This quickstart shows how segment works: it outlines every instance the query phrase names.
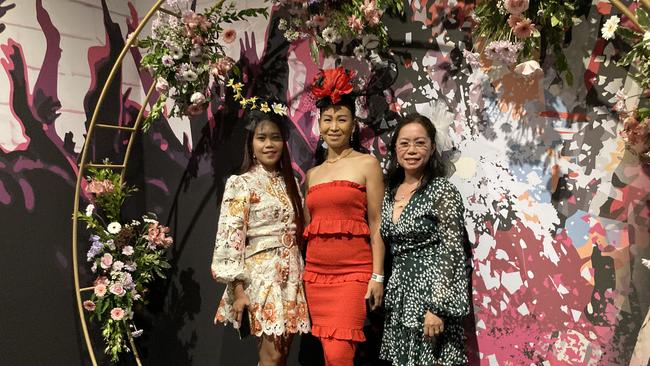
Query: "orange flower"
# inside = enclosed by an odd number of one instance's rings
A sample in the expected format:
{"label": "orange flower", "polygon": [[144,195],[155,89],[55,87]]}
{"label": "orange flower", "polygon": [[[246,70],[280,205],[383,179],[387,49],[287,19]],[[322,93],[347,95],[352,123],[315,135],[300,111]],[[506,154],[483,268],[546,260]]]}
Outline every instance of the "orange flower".
{"label": "orange flower", "polygon": [[298,319],[302,321],[306,321],[308,317],[307,307],[305,303],[299,303],[297,307],[297,311]]}
{"label": "orange flower", "polygon": [[256,192],[252,192],[250,196],[250,203],[253,204],[259,203],[261,200],[259,196]]}
{"label": "orange flower", "polygon": [[268,303],[264,305],[262,313],[263,315],[263,320],[271,322],[275,322],[276,320],[275,307],[273,303]]}

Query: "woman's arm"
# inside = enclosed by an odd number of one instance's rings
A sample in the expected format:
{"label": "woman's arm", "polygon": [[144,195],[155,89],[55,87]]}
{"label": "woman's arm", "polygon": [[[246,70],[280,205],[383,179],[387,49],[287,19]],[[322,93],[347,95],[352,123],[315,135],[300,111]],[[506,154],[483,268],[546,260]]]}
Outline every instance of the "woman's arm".
{"label": "woman's arm", "polygon": [[466,268],[466,257],[464,247],[465,242],[464,209],[461,195],[454,185],[443,179],[432,191],[432,204],[433,212],[438,221],[437,228],[440,234],[441,242],[437,249],[431,268],[434,280],[430,302],[427,306],[427,310],[440,317],[459,317],[467,315],[469,311],[469,280]]}
{"label": "woman's arm", "polygon": [[235,281],[237,285],[248,280],[244,268],[244,259],[248,221],[249,203],[250,193],[244,180],[241,176],[232,176],[227,180],[221,207],[211,266],[212,277],[218,282],[229,284]]}
{"label": "woman's arm", "polygon": [[[366,181],[368,222],[370,230],[370,240],[372,249],[373,265],[373,274],[380,275],[383,282],[385,248],[380,232],[381,218],[381,209],[384,193],[384,186],[383,173],[378,161],[373,157],[369,156],[364,163]],[[383,283],[371,279],[366,296],[366,298],[371,298],[373,309],[380,306],[383,298]]]}

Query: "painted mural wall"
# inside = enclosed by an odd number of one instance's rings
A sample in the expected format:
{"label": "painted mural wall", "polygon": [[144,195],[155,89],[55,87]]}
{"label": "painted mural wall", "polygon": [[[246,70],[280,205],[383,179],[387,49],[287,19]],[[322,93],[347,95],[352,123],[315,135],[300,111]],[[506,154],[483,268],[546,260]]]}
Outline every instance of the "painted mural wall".
{"label": "painted mural wall", "polygon": [[[508,74],[497,80],[464,60],[462,50],[473,47],[463,13],[464,1],[409,0],[405,19],[387,19],[399,72],[396,83],[383,95],[369,98],[361,109],[364,145],[382,160],[397,112],[430,111],[432,99],[444,102],[451,112],[453,137],[458,153],[453,181],[465,197],[467,230],[473,243],[473,328],[470,340],[473,365],[628,365],[650,303],[650,272],[640,261],[650,257],[650,170],[626,149],[618,134],[620,123],[611,108],[616,91],[630,82],[615,62],[621,55],[620,45],[600,39],[598,30],[611,8],[597,2],[583,11],[582,22],[569,31],[567,52],[576,82],[570,87],[549,68],[541,78],[523,79]],[[11,291],[2,296],[0,328],[13,334],[0,340],[1,359],[71,365],[87,363],[74,306],[70,246],[70,221],[77,161],[90,115],[112,64],[126,38],[153,2],[112,0],[26,1],[0,1],[0,59],[4,72],[0,74],[0,201],[2,285]],[[235,103],[191,119],[162,119],[140,139],[127,176],[142,189],[128,210],[156,212],[175,232],[171,277],[153,288],[149,303],[135,320],[146,330],[137,343],[147,364],[254,365],[253,341],[240,342],[234,332],[211,324],[222,289],[210,279],[209,268],[221,192],[226,178],[240,162],[243,131]],[[238,39],[225,47],[247,76],[247,95],[275,94],[287,100],[293,125],[290,145],[297,173],[302,176],[311,165],[318,134],[313,101],[303,91],[322,66],[311,62],[308,44],[288,45],[277,29],[277,21],[286,15],[271,8],[270,17],[233,25]],[[134,47],[124,61],[120,80],[111,85],[108,102],[100,114],[103,121],[127,125],[133,122],[152,79],[138,68],[141,52]],[[125,137],[116,132],[103,134],[93,148],[93,158],[119,161]],[[343,65],[364,71],[367,66],[348,58]],[[294,342],[291,364],[298,364],[299,342]],[[241,2],[240,7],[260,6],[262,0]],[[89,270],[82,267],[82,276],[91,283]],[[206,7],[210,2],[199,1],[196,8]]]}

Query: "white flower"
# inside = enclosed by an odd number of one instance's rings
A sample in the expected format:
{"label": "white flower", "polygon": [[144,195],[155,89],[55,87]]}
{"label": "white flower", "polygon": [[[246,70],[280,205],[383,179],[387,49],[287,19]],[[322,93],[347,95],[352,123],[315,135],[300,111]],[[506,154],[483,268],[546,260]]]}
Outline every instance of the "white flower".
{"label": "white flower", "polygon": [[649,270],[650,268],[650,260],[646,259],[642,259],[642,264],[648,268]]}
{"label": "white flower", "polygon": [[206,101],[206,97],[203,94],[199,92],[194,92],[196,93],[193,93],[190,99],[193,104],[201,104],[205,102]]}
{"label": "white flower", "polygon": [[365,56],[366,52],[366,50],[364,46],[362,45],[358,45],[360,46],[355,47],[353,51],[354,54],[356,58],[361,59]]}
{"label": "white flower", "polygon": [[122,254],[128,256],[129,256],[133,255],[134,251],[133,247],[131,246],[125,246],[122,250]]}
{"label": "white flower", "polygon": [[136,330],[132,332],[131,333],[132,337],[135,338],[139,337],[143,334],[143,330],[141,328],[140,330]]}
{"label": "white flower", "polygon": [[96,262],[92,264],[91,270],[94,274],[95,273],[97,269],[97,262]]}
{"label": "white flower", "polygon": [[339,36],[335,29],[331,27],[328,27],[323,30],[322,34],[322,38],[328,43],[334,43],[338,41],[339,37]]}
{"label": "white flower", "polygon": [[143,220],[145,223],[154,224],[159,222],[157,220],[144,217],[143,216]]}
{"label": "white flower", "polygon": [[95,206],[92,204],[88,204],[85,210],[85,215],[87,216],[91,216],[93,213],[95,209]]}
{"label": "white flower", "polygon": [[646,31],[644,34],[643,38],[643,42],[644,40],[645,42],[650,41],[650,31]]}
{"label": "white flower", "polygon": [[278,29],[282,31],[285,31],[287,28],[287,21],[284,19],[280,19],[279,23],[278,24]]}
{"label": "white flower", "polygon": [[606,21],[601,30],[602,36],[604,39],[609,40],[613,38],[616,30],[618,29],[618,26],[620,22],[620,18],[617,16],[612,16]]}
{"label": "white flower", "polygon": [[185,80],[191,82],[197,80],[198,76],[193,70],[185,70],[182,75]]}
{"label": "white flower", "polygon": [[121,224],[117,222],[111,222],[108,226],[107,228],[108,232],[112,234],[116,234],[120,232],[122,227],[121,228]]}
{"label": "white flower", "polygon": [[273,103],[272,106],[273,111],[275,114],[287,116],[287,107],[279,103]]}
{"label": "white flower", "polygon": [[183,53],[181,48],[177,47],[173,46],[175,47],[170,47],[170,53],[173,59],[177,60],[182,58],[183,57]]}
{"label": "white flower", "polygon": [[116,271],[121,271],[124,267],[124,263],[121,261],[115,261],[112,266],[113,270]]}

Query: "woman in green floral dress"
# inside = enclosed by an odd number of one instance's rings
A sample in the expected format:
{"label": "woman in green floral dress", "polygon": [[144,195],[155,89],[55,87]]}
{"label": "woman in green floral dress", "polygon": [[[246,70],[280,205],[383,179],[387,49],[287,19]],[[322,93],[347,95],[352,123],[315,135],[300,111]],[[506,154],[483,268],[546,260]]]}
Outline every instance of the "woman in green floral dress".
{"label": "woman in green floral dress", "polygon": [[457,189],[445,178],[445,167],[435,149],[435,129],[429,119],[418,114],[413,114],[405,117],[397,126],[390,144],[391,159],[387,179],[387,188],[383,203],[382,212],[381,235],[393,255],[392,274],[386,288],[385,305],[387,313],[380,358],[392,361],[394,366],[462,365],[466,363],[463,318],[469,313],[469,282],[465,249],[463,209],[462,199]]}

